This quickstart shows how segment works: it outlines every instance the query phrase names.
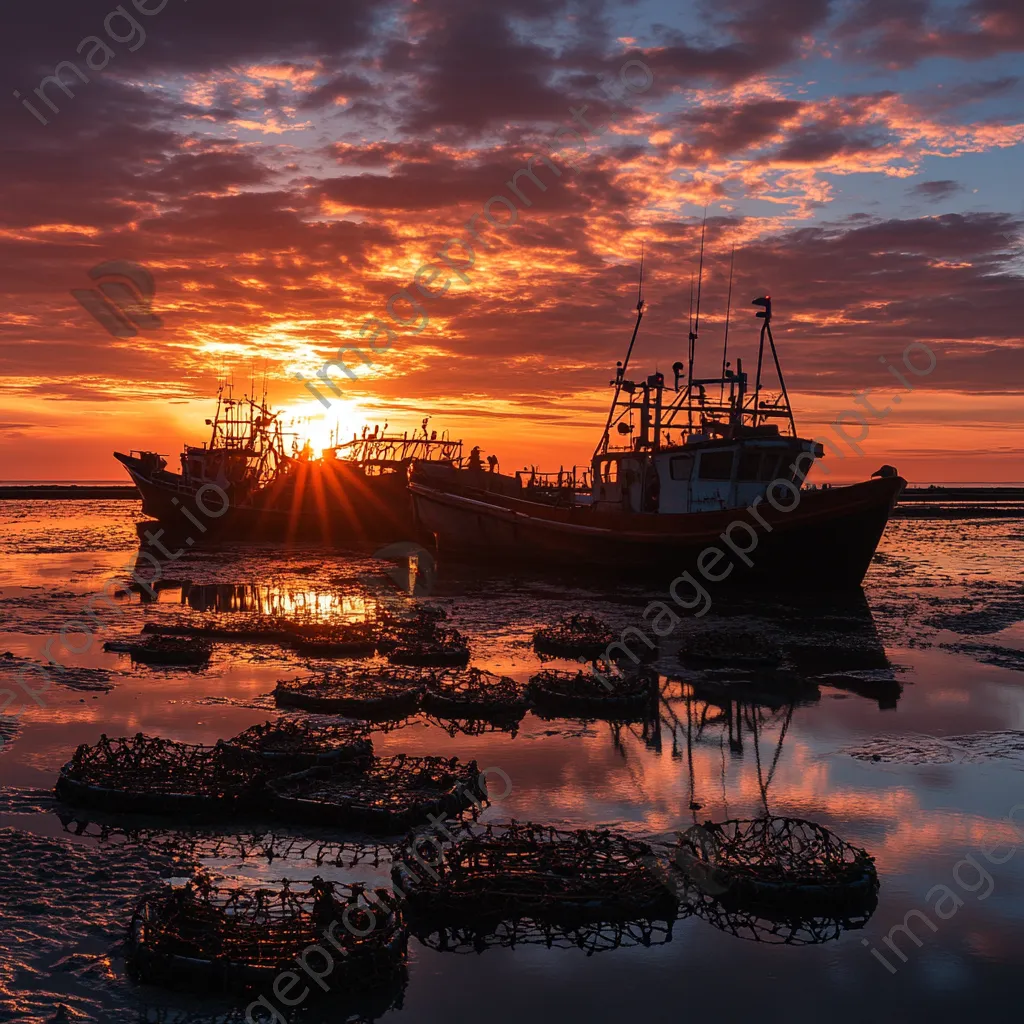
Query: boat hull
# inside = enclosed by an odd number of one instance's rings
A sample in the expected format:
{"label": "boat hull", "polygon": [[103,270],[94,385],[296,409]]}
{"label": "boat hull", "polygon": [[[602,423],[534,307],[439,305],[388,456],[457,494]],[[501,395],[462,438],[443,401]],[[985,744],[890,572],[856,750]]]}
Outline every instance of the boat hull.
{"label": "boat hull", "polygon": [[[233,493],[229,485],[223,493],[214,487],[197,488],[178,475],[151,471],[139,459],[115,452],[141,493],[144,514],[157,520],[175,536],[192,537],[194,541],[251,540],[316,542],[342,546],[417,539],[417,529],[404,471],[368,477],[358,466],[342,462],[297,464],[286,476],[243,498]],[[229,495],[226,508],[219,494]]]}
{"label": "boat hull", "polygon": [[828,590],[860,585],[905,481],[891,476],[851,486],[801,491],[793,508],[776,508],[763,501],[754,507],[683,514],[642,514],[585,506],[561,508],[486,493],[432,488],[413,480],[409,487],[419,522],[435,538],[442,557],[480,561],[502,560],[606,569],[670,578],[688,571],[701,582],[727,583],[763,581],[777,587]]}

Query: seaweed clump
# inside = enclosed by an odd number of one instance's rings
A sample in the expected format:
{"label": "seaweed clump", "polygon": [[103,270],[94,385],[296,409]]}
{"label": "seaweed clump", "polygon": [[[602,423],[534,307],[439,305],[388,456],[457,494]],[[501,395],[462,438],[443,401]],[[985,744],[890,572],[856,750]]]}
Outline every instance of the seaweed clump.
{"label": "seaweed clump", "polygon": [[[391,1006],[404,985],[407,933],[400,908],[383,903],[388,894],[314,877],[310,882],[283,881],[278,888],[219,886],[203,874],[181,887],[171,886],[142,902],[133,913],[126,936],[126,961],[130,973],[136,981],[184,991],[241,993],[272,984],[283,970],[294,969],[297,957],[315,944],[323,956],[316,963],[322,978],[328,978],[332,1000],[350,1009],[358,1007],[373,1017]],[[350,927],[333,927],[342,920]]]}

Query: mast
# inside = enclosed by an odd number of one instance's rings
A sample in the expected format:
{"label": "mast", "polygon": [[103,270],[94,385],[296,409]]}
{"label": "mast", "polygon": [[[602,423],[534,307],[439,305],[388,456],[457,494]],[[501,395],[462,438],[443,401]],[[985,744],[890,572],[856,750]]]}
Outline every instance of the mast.
{"label": "mast", "polygon": [[764,307],[755,315],[764,321],[761,332],[759,351],[758,370],[755,394],[754,415],[754,426],[757,421],[759,393],[760,389],[762,357],[765,337],[768,338],[788,417],[793,436],[796,436],[795,420],[789,398],[771,328],[772,310],[772,301],[770,295],[754,300],[754,305]]}
{"label": "mast", "polygon": [[697,294],[696,317],[694,331],[694,342],[699,334],[702,286],[707,218],[707,208],[706,206],[702,227]]}
{"label": "mast", "polygon": [[722,382],[720,386],[720,402],[724,395],[724,387],[727,362],[727,355],[730,325],[735,263],[735,243],[732,248],[729,285],[728,294],[722,365],[721,372]]}
{"label": "mast", "polygon": [[760,334],[757,368],[753,403],[752,420],[752,426],[758,426],[759,401],[761,386],[764,346],[766,334],[771,316],[771,296],[754,299],[752,305],[764,307],[756,316],[764,320]]}
{"label": "mast", "polygon": [[622,388],[624,378],[635,343],[645,306],[642,293],[644,261],[644,248],[642,243],[640,270],[637,303],[636,307],[637,317],[624,362],[617,367],[615,389],[604,431],[592,457],[596,458],[599,454],[608,450],[609,434],[616,407]]}
{"label": "mast", "polygon": [[[700,313],[707,218],[707,207],[705,207],[701,238],[698,280],[697,287],[696,318],[693,318],[693,281],[691,276],[691,322],[688,340],[688,369],[687,396],[688,402],[692,402],[693,373],[695,356],[695,349],[699,334],[700,322]],[[692,426],[692,412],[688,419],[689,425]]]}
{"label": "mast", "polygon": [[688,427],[692,428],[692,411],[690,411],[690,396],[692,387],[693,373],[694,342],[695,336],[693,326],[694,284],[693,274],[691,270],[688,337],[687,360],[687,383],[685,393],[688,405]]}

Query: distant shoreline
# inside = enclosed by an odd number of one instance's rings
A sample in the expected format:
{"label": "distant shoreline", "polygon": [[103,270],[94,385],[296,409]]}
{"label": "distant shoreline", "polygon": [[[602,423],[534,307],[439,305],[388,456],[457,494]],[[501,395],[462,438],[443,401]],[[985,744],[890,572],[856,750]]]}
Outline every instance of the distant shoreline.
{"label": "distant shoreline", "polygon": [[[923,487],[912,487],[904,491],[893,514],[893,518],[923,518],[944,519],[998,517],[1024,517],[1024,488],[1000,485],[953,487],[932,485]],[[140,493],[135,485],[115,484],[19,484],[5,485],[0,482],[0,500],[141,500]]]}
{"label": "distant shoreline", "polygon": [[29,484],[7,485],[0,483],[0,500],[58,500],[91,499],[132,499],[141,500],[141,494],[136,486],[119,484],[105,485],[83,484]]}

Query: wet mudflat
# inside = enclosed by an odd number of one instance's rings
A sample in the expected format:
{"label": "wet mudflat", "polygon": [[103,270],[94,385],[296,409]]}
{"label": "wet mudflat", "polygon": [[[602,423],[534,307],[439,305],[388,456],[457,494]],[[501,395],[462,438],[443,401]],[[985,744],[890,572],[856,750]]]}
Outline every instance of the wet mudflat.
{"label": "wet mudflat", "polygon": [[[861,926],[816,926],[685,907],[670,928],[591,931],[579,945],[505,928],[474,944],[443,943],[427,934],[410,940],[407,984],[380,1014],[388,1021],[523,1020],[712,1013],[725,1020],[801,1018],[809,1007],[836,1020],[957,1020],[980,1011],[1005,1020],[1017,1005],[1024,941],[1024,809],[1009,817],[1024,795],[1024,520],[898,520],[890,524],[859,601],[767,602],[743,593],[717,599],[702,619],[684,618],[657,640],[648,663],[657,672],[657,709],[619,721],[559,717],[537,707],[511,723],[474,723],[421,711],[368,727],[376,755],[451,756],[505,772],[512,789],[482,814],[482,822],[518,819],[567,829],[611,827],[639,841],[666,842],[694,823],[773,815],[810,819],[873,855],[880,884],[877,906]],[[136,903],[164,879],[189,875],[199,865],[225,879],[388,881],[393,847],[329,830],[286,828],[259,818],[186,831],[165,820],[131,820],[59,806],[51,792],[59,771],[80,743],[140,733],[206,745],[296,709],[276,706],[277,682],[328,670],[332,660],[240,637],[213,640],[209,661],[198,667],[157,667],[103,649],[103,642],[138,640],[144,625],[218,624],[229,631],[275,620],[327,627],[367,622],[384,606],[428,602],[469,641],[471,665],[524,685],[543,668],[576,670],[568,659],[540,660],[531,643],[537,629],[578,612],[655,636],[641,613],[668,594],[627,583],[502,578],[443,565],[419,572],[369,557],[270,547],[190,552],[167,566],[155,601],[127,585],[138,546],[133,502],[0,503],[0,1020],[244,1021],[244,1003],[182,996],[131,983],[124,968],[123,930]],[[92,642],[82,632],[84,603],[107,588]],[[65,668],[56,680],[42,671],[48,649]]]}

